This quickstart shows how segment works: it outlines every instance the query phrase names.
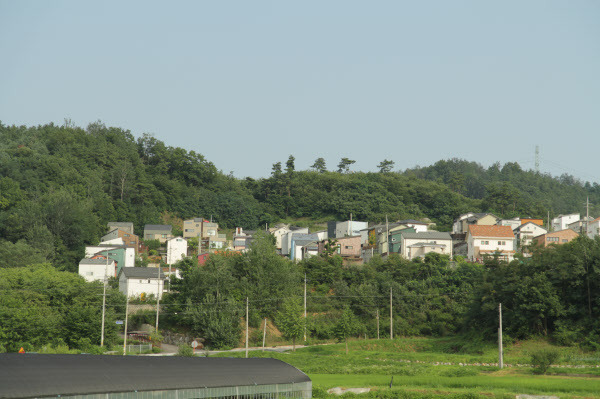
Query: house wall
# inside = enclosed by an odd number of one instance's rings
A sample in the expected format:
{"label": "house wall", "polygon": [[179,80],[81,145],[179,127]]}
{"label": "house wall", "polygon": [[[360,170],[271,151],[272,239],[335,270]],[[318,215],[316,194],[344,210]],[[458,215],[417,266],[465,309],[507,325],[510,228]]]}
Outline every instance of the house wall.
{"label": "house wall", "polygon": [[519,245],[522,247],[527,246],[531,244],[533,239],[534,238],[547,233],[547,230],[534,223],[530,223],[522,226],[518,234]]}
{"label": "house wall", "polygon": [[533,239],[537,244],[546,247],[553,244],[560,245],[569,242],[578,237],[577,233],[570,229],[565,229],[563,230],[554,232],[542,235],[537,237]]}
{"label": "house wall", "polygon": [[432,243],[439,244],[447,246],[442,249],[433,249],[430,247],[423,249],[424,253],[435,252],[447,255],[452,256],[452,240],[436,239],[431,239],[415,238],[408,239],[401,237],[401,253],[405,258],[411,259],[417,256],[414,252],[411,255],[409,246],[419,243]]}
{"label": "house wall", "polygon": [[167,264],[171,265],[184,258],[187,256],[188,246],[186,239],[178,237],[167,241]]}
{"label": "house wall", "polygon": [[282,244],[281,251],[282,255],[289,255],[291,251],[291,247],[292,235],[296,233],[307,234],[308,234],[308,228],[301,228],[301,229],[290,231],[282,236]]}
{"label": "house wall", "polygon": [[346,236],[360,236],[360,230],[364,229],[368,227],[368,222],[354,221],[346,221],[342,222],[337,222],[335,229],[335,238],[342,238]]}
{"label": "house wall", "polygon": [[513,219],[503,219],[498,222],[498,225],[503,226],[509,226],[513,230],[520,226],[521,225],[521,221],[519,218],[515,218]]}
{"label": "house wall", "polygon": [[78,274],[82,276],[85,280],[89,282],[96,281],[104,281],[105,278],[116,277],[116,266],[114,261],[109,261],[108,265],[88,264],[79,264]]}
{"label": "house wall", "polygon": [[164,285],[164,281],[160,279],[149,279],[129,278],[128,280],[122,272],[119,279],[119,291],[129,297],[139,297],[143,292],[147,295],[152,295],[162,297]]}
{"label": "house wall", "polygon": [[500,237],[475,237],[468,233],[467,244],[468,242],[468,250],[467,255],[469,259],[473,261],[482,258],[486,254],[492,254],[492,252],[498,251],[507,256],[510,261],[513,257],[515,247],[514,238]]}
{"label": "house wall", "polygon": [[552,229],[555,231],[559,231],[567,229],[569,224],[573,223],[581,219],[579,214],[570,214],[568,215],[562,215],[552,220]]}
{"label": "house wall", "polygon": [[595,220],[588,223],[588,237],[593,238],[596,236],[600,235],[600,220]]}
{"label": "house wall", "polygon": [[339,247],[339,254],[344,257],[361,257],[361,239],[360,235],[352,237],[337,238]]}
{"label": "house wall", "polygon": [[285,226],[287,227],[282,227],[275,230],[272,233],[275,238],[276,242],[276,248],[281,249],[282,249],[282,240],[285,235],[290,231],[289,227]]}

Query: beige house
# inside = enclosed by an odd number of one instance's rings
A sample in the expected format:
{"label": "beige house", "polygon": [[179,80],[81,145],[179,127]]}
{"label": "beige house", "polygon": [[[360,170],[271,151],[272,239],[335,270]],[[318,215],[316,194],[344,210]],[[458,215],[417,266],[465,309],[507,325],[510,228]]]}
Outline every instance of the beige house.
{"label": "beige house", "polygon": [[559,245],[570,242],[579,236],[576,232],[571,229],[566,229],[541,235],[532,240],[541,246],[546,247],[552,244]]}
{"label": "beige house", "polygon": [[496,225],[501,219],[490,213],[468,213],[459,216],[455,221],[453,225],[452,233],[457,234],[463,233],[467,233],[470,225],[478,225],[483,226]]}
{"label": "beige house", "polygon": [[510,226],[486,225],[470,225],[466,240],[467,242],[467,256],[470,261],[482,261],[485,256],[498,255],[502,260],[510,261],[514,258],[515,248],[515,237]]}
{"label": "beige house", "polygon": [[453,249],[451,233],[444,232],[428,231],[423,232],[408,232],[400,234],[401,240],[400,253],[406,258],[411,259],[424,256],[429,253],[436,253],[452,257],[452,249]]}
{"label": "beige house", "polygon": [[144,226],[144,240],[158,240],[162,243],[164,243],[169,239],[173,238],[172,231],[172,225],[151,225],[149,224]]}
{"label": "beige house", "polygon": [[227,246],[226,234],[219,234],[219,224],[211,222],[202,218],[195,218],[183,221],[183,237],[188,238],[197,237],[201,242],[204,249],[220,249],[228,247]]}

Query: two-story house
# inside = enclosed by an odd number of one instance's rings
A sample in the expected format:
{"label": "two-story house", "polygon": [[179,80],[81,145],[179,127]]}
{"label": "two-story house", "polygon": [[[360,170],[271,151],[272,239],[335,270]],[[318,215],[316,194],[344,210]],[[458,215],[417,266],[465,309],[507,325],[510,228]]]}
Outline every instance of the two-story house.
{"label": "two-story house", "polygon": [[532,244],[534,238],[547,233],[547,229],[533,222],[528,222],[519,226],[513,231],[516,237],[518,247],[522,249],[522,250]]}
{"label": "two-story house", "polygon": [[122,269],[119,275],[119,291],[131,298],[140,297],[143,292],[146,295],[153,295],[156,297],[161,298],[163,293],[164,287],[165,276],[161,268],[141,267],[127,267]]}
{"label": "two-story house", "polygon": [[567,229],[569,224],[573,223],[580,220],[580,213],[572,213],[574,214],[560,215],[555,218],[551,220],[553,221],[551,225],[553,231],[559,231]]}
{"label": "two-story house", "polygon": [[136,254],[139,246],[139,238],[137,235],[129,233],[127,230],[123,230],[119,228],[115,228],[109,232],[101,238],[101,243],[107,243],[105,242],[110,241],[121,238],[122,244],[135,249]]}
{"label": "two-story house", "polygon": [[466,239],[467,243],[467,256],[470,261],[482,261],[485,255],[498,255],[501,260],[512,261],[515,251],[515,237],[510,226],[486,225],[469,225]]}
{"label": "two-story house", "polygon": [[164,243],[169,239],[173,238],[172,229],[172,225],[155,225],[147,224],[144,228],[144,240],[159,240],[159,242]]}
{"label": "two-story house", "polygon": [[454,221],[452,233],[456,234],[467,233],[470,225],[496,225],[500,219],[496,216],[490,213],[476,213],[471,212],[461,215]]}
{"label": "two-story house", "polygon": [[425,255],[432,252],[452,257],[452,251],[453,247],[451,234],[447,232],[427,231],[422,232],[405,232],[400,235],[401,239],[401,254],[408,259],[412,259],[418,257],[425,257]]}
{"label": "two-story house", "polygon": [[172,265],[181,260],[187,257],[188,247],[187,240],[181,237],[175,237],[170,239],[166,243],[167,247],[166,262],[168,265]]}
{"label": "two-story house", "polygon": [[112,259],[98,259],[84,258],[79,263],[78,274],[82,276],[87,282],[98,281],[106,281],[110,278],[116,277],[117,271],[116,262]]}
{"label": "two-story house", "polygon": [[544,234],[534,238],[533,241],[538,245],[543,247],[547,247],[552,244],[559,245],[570,242],[579,236],[579,234],[569,228],[557,231]]}

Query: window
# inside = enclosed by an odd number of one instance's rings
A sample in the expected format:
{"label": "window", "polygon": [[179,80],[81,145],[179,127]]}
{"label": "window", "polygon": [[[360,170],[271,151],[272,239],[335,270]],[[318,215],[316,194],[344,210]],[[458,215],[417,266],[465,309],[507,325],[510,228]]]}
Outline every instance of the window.
{"label": "window", "polygon": [[498,245],[506,245],[506,241],[498,241]]}
{"label": "window", "polygon": [[568,242],[568,239],[562,239],[563,244],[564,243]]}
{"label": "window", "polygon": [[482,245],[489,245],[489,241],[483,241],[482,239],[481,244]]}
{"label": "window", "polygon": [[131,235],[128,234],[124,234],[124,237],[128,237]]}
{"label": "window", "polygon": [[559,240],[559,238],[557,237],[547,237],[547,241],[550,242],[558,242]]}
{"label": "window", "polygon": [[150,284],[151,282],[151,280],[147,280],[147,283]]}
{"label": "window", "polygon": [[196,227],[199,227],[199,224],[196,224]]}
{"label": "window", "polygon": [[167,234],[162,234],[161,237],[163,238],[167,238]]}
{"label": "window", "polygon": [[353,249],[353,246],[345,246],[345,249]]}
{"label": "window", "polygon": [[94,272],[93,274],[93,271],[89,272],[86,272],[86,275],[89,276],[93,276]]}

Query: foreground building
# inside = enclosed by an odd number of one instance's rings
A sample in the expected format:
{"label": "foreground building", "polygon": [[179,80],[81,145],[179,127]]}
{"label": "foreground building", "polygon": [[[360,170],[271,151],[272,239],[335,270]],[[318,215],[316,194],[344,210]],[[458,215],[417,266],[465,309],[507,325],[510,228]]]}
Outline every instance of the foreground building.
{"label": "foreground building", "polygon": [[0,354],[0,397],[13,399],[51,397],[65,399],[146,399],[150,398],[173,399],[214,398],[307,398],[312,398],[312,382],[308,376],[291,365],[275,359],[258,358],[160,357],[94,355],[70,355],[14,354]]}

